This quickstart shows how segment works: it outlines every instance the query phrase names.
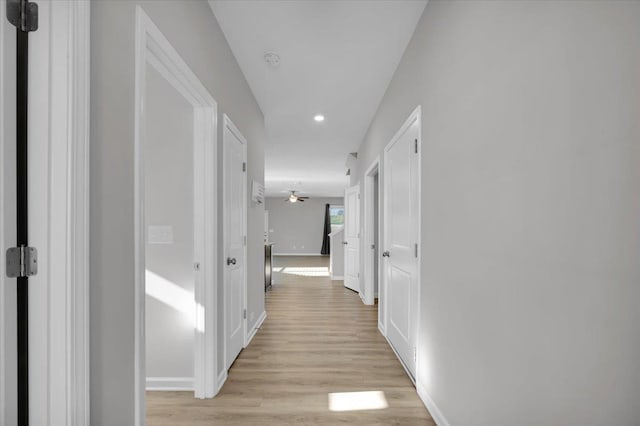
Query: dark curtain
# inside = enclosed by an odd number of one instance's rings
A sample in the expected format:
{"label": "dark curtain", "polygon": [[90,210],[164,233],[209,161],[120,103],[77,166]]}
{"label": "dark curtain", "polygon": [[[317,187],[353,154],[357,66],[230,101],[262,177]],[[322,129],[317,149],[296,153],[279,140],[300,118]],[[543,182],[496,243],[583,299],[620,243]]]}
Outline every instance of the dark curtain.
{"label": "dark curtain", "polygon": [[324,230],[323,235],[323,242],[321,252],[322,255],[330,255],[330,239],[329,234],[331,233],[330,212],[330,205],[326,203],[325,208]]}

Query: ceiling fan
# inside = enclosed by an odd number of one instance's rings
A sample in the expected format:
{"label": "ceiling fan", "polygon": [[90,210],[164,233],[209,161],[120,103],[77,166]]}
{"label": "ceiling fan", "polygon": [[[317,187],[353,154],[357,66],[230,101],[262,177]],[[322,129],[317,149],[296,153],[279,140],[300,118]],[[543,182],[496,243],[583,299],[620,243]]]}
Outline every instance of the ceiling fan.
{"label": "ceiling fan", "polygon": [[290,196],[283,201],[293,203],[299,202],[303,202],[310,197],[303,197],[296,195],[296,191],[292,190],[290,190]]}

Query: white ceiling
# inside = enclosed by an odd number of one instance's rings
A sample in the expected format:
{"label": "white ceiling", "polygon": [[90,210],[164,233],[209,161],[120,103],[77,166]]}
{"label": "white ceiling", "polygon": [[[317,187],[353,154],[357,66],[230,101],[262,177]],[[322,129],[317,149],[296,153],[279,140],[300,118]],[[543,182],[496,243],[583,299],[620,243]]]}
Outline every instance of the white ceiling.
{"label": "white ceiling", "polygon": [[[312,196],[342,196],[348,181],[345,164],[348,153],[357,150],[419,20],[427,0],[241,0],[211,0],[210,4],[238,62],[264,114],[268,140],[265,149],[265,185],[268,196],[278,195],[289,189],[295,189]],[[275,69],[264,61],[265,52],[276,52],[280,57],[280,65]],[[327,117],[323,123],[316,123],[313,118],[319,112]]]}

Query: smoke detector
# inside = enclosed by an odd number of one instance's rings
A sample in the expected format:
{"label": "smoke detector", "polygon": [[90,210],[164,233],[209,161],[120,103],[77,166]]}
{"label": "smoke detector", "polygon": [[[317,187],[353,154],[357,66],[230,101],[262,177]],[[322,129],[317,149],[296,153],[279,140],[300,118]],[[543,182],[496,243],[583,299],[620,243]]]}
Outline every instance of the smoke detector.
{"label": "smoke detector", "polygon": [[265,53],[264,58],[265,62],[274,68],[278,67],[280,64],[280,56],[273,52],[269,52]]}

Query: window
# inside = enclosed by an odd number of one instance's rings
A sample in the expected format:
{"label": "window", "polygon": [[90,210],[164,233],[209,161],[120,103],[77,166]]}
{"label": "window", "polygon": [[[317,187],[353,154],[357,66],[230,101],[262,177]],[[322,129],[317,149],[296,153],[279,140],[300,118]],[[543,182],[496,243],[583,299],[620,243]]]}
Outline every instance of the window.
{"label": "window", "polygon": [[332,227],[339,226],[343,226],[344,224],[344,206],[343,206],[334,205],[330,206],[330,222]]}

